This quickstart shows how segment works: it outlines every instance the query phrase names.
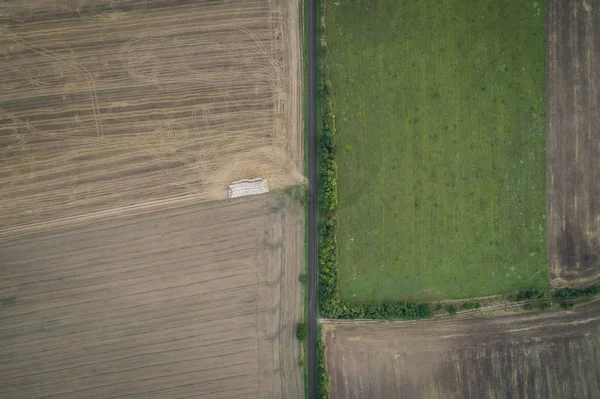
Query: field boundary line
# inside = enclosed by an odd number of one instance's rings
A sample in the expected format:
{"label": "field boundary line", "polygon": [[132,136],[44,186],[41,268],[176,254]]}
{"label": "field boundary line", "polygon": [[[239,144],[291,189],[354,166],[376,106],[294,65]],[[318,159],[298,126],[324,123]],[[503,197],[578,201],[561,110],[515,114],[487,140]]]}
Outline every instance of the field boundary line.
{"label": "field boundary line", "polygon": [[[484,306],[477,309],[472,309],[458,312],[454,315],[444,314],[422,319],[409,319],[405,320],[401,319],[343,319],[321,318],[318,319],[319,324],[328,324],[332,325],[339,324],[402,324],[434,321],[442,319],[450,319],[467,318],[476,314],[519,307],[529,304],[537,304],[551,302],[572,302],[577,303],[596,302],[600,300],[598,297],[594,298],[585,297],[583,298],[571,298],[567,299],[553,298],[541,299],[500,304],[496,305]],[[529,311],[525,310],[519,313],[534,313],[535,311],[539,312],[543,310],[533,310]],[[558,309],[553,309],[552,312],[562,312]]]}

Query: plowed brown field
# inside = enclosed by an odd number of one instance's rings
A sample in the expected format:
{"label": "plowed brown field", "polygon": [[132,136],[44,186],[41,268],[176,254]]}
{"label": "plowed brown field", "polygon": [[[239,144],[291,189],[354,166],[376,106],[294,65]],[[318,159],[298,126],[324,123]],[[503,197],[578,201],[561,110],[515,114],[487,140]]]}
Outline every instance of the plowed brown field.
{"label": "plowed brown field", "polygon": [[27,0],[0,3],[0,210],[0,234],[7,236],[35,229],[46,221],[177,198],[187,197],[203,200],[225,198],[225,188],[231,181],[243,178],[266,177],[272,189],[301,181],[303,140],[300,124],[300,48],[297,1],[265,0],[206,1],[169,0],[73,1]]}
{"label": "plowed brown field", "polygon": [[274,194],[256,198],[214,202],[157,213],[97,223],[90,227],[20,239],[0,245],[0,396],[10,398],[115,398],[125,396],[150,398],[231,398],[304,397],[295,327],[301,312],[301,295],[298,277],[302,269],[303,216],[301,204]]}
{"label": "plowed brown field", "polygon": [[485,318],[458,319],[390,324],[324,324],[323,329],[331,385],[331,398],[445,398],[541,398],[579,399],[600,397],[600,375],[597,368],[600,363],[600,304],[596,301],[565,312],[554,311]]}
{"label": "plowed brown field", "polygon": [[548,0],[548,22],[547,32],[548,42],[547,85],[547,189],[548,239],[550,271],[554,286],[577,286],[594,284],[600,281],[600,60],[600,0]]}

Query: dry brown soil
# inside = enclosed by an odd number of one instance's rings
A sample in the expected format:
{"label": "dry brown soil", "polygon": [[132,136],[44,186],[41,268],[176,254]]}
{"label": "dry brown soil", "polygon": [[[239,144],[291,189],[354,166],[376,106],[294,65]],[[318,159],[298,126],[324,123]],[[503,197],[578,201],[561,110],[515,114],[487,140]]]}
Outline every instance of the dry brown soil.
{"label": "dry brown soil", "polygon": [[548,240],[550,271],[554,287],[591,285],[600,281],[600,57],[600,0],[548,0],[547,5],[547,37],[548,41],[547,70],[547,190]]}
{"label": "dry brown soil", "polygon": [[600,397],[600,375],[597,368],[600,363],[600,303],[596,302],[578,306],[569,311],[551,311],[486,318],[480,317],[459,320],[427,321],[375,325],[325,324],[323,328],[332,398],[445,398],[502,398],[579,399]]}
{"label": "dry brown soil", "polygon": [[303,234],[303,210],[299,203],[276,193],[254,198],[214,202],[94,224],[88,227],[18,239],[0,244],[0,396],[10,398],[115,398],[124,396],[146,398],[231,398],[304,397],[295,327],[301,312],[301,295],[298,277],[302,270]]}
{"label": "dry brown soil", "polygon": [[126,209],[153,201],[165,201],[185,197],[203,200],[225,198],[225,187],[234,179],[268,177],[270,187],[277,188],[302,181],[303,146],[300,105],[301,76],[298,1],[275,0],[190,1],[186,0],[76,0],[70,1],[28,0],[0,3],[0,213],[0,238],[35,230],[45,222],[119,208]]}

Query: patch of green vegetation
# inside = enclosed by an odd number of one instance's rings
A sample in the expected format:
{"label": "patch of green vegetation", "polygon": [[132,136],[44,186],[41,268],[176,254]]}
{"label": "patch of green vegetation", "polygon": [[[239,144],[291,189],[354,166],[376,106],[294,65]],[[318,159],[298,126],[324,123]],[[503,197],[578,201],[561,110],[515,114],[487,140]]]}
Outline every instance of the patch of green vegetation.
{"label": "patch of green vegetation", "polygon": [[514,295],[509,295],[509,300],[517,301],[517,302],[521,301],[541,299],[545,298],[551,291],[531,290],[520,290]]}
{"label": "patch of green vegetation", "polygon": [[594,296],[598,294],[599,290],[597,286],[590,286],[592,287],[580,288],[566,288],[557,290],[552,293],[553,297],[562,299],[571,298],[575,298],[590,297]]}
{"label": "patch of green vegetation", "polygon": [[325,347],[322,341],[321,331],[321,327],[319,325],[317,328],[317,395],[319,399],[329,399],[329,376],[327,373],[327,367],[326,358]]}
{"label": "patch of green vegetation", "polygon": [[548,302],[542,302],[538,304],[538,308],[541,310],[544,310],[552,308],[552,303]]}
{"label": "patch of green vegetation", "polygon": [[562,302],[560,305],[561,308],[565,310],[571,309],[574,305],[574,303],[570,302]]}
{"label": "patch of green vegetation", "polygon": [[14,304],[16,301],[16,297],[0,297],[0,305],[7,305]]}
{"label": "patch of green vegetation", "polygon": [[[305,392],[305,398],[308,398],[308,363],[307,358],[308,354],[308,330],[306,334],[300,342],[302,353],[299,363],[302,369]],[[306,270],[299,277],[301,284],[302,289],[303,307],[303,317],[302,319],[307,326],[308,320],[308,283],[307,274]],[[306,245],[307,241],[305,239],[305,254],[307,255]],[[307,264],[305,261],[305,270],[307,268]]]}
{"label": "patch of green vegetation", "polygon": [[285,207],[286,203],[286,199],[282,196],[280,195],[277,199],[276,203],[268,208],[268,212],[271,213],[278,213]]}
{"label": "patch of green vegetation", "polygon": [[332,2],[327,4],[326,23],[327,59],[332,85],[333,110],[335,114],[339,201],[337,238],[341,298],[346,301],[368,301],[404,298],[422,301],[485,296],[525,289],[546,289],[548,285],[545,207],[545,12],[543,4],[521,0],[474,2],[455,0],[385,0]]}
{"label": "patch of green vegetation", "polygon": [[550,289],[545,291],[539,290],[520,290],[513,294],[508,294],[508,300],[520,302],[519,301],[535,300],[548,298],[563,299],[592,298],[600,292],[600,286],[589,286],[587,287],[555,289]]}
{"label": "patch of green vegetation", "polygon": [[308,327],[306,321],[304,322],[298,323],[296,329],[296,334],[298,341],[302,341],[307,338],[308,334]]}
{"label": "patch of green vegetation", "polygon": [[308,190],[307,186],[302,184],[297,185],[289,186],[282,191],[292,199],[300,202],[305,207],[307,200]]}

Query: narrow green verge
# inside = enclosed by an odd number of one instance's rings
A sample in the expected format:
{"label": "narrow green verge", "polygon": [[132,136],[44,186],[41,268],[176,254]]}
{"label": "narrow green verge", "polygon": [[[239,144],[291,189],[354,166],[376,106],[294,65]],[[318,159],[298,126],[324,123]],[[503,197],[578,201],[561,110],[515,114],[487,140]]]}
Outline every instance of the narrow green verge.
{"label": "narrow green verge", "polygon": [[317,328],[317,354],[318,358],[317,371],[317,394],[319,399],[329,399],[329,377],[327,373],[326,350],[324,345],[322,341],[321,331],[321,327],[319,325]]}

